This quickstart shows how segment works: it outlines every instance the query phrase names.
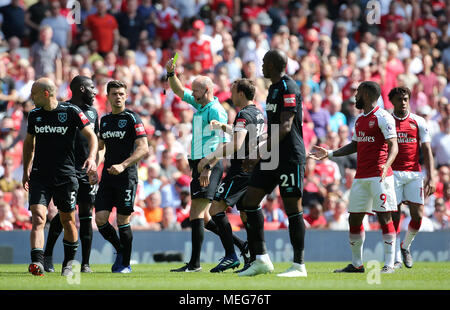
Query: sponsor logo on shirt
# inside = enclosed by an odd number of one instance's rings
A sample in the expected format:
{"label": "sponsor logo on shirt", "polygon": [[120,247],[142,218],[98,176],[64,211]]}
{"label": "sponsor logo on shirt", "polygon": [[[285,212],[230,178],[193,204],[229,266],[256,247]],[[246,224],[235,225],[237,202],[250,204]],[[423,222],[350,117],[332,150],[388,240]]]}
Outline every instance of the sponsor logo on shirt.
{"label": "sponsor logo on shirt", "polygon": [[42,126],[36,126],[35,124],[35,132],[38,133],[55,133],[65,135],[67,131],[68,127],[56,126],[48,126],[50,125]]}
{"label": "sponsor logo on shirt", "polygon": [[285,94],[284,96],[283,94],[284,107],[295,107],[296,105],[296,101],[295,94]]}
{"label": "sponsor logo on shirt", "polygon": [[107,131],[103,133],[102,134],[102,139],[115,138],[123,139],[125,135],[126,132],[124,131]]}
{"label": "sponsor logo on shirt", "polygon": [[372,143],[375,142],[375,138],[372,136],[366,136],[364,131],[358,131],[358,134],[356,140],[358,142],[368,142]]}
{"label": "sponsor logo on shirt", "polygon": [[417,139],[413,137],[408,137],[408,134],[403,132],[397,132],[397,142],[400,143],[417,143]]}
{"label": "sponsor logo on shirt", "polygon": [[274,104],[267,103],[266,107],[266,111],[268,112],[270,111],[274,113],[276,113],[277,107],[277,106],[278,105]]}

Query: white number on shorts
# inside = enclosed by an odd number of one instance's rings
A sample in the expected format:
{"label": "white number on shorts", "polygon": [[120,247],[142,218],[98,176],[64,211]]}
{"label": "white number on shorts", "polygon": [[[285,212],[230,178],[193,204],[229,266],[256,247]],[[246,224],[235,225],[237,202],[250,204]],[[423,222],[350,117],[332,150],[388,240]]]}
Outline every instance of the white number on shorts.
{"label": "white number on shorts", "polygon": [[225,189],[224,188],[225,183],[220,183],[220,185],[218,187],[217,191],[220,195],[221,194],[223,193]]}
{"label": "white number on shorts", "polygon": [[125,193],[126,191],[126,196],[125,201],[131,201],[132,198],[131,195],[132,190],[126,190]]}
{"label": "white number on shorts", "polygon": [[[280,178],[282,182],[280,186],[282,187],[286,187],[289,186],[288,181],[289,178],[288,175],[284,174],[283,173],[280,177]],[[290,186],[294,186],[295,184],[295,177],[294,173],[289,174],[289,175],[291,178],[292,185]]]}
{"label": "white number on shorts", "polygon": [[96,185],[91,185],[91,189],[89,193],[89,195],[96,195],[98,188],[98,184],[94,184]]}
{"label": "white number on shorts", "polygon": [[72,205],[75,204],[76,200],[76,192],[74,191],[73,190],[70,194],[70,202]]}

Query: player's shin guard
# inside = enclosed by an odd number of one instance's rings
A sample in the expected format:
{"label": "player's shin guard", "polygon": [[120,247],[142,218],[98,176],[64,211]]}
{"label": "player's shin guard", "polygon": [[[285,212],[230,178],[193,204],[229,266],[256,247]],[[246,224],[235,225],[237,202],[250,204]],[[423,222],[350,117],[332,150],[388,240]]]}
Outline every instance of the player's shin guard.
{"label": "player's shin guard", "polygon": [[350,230],[349,237],[352,254],[352,263],[354,267],[359,267],[363,265],[363,246],[365,239],[365,233],[363,225],[359,225],[355,226],[350,226]]}
{"label": "player's shin guard", "polygon": [[245,210],[247,217],[247,221],[248,235],[249,243],[251,243],[254,251],[254,255],[262,255],[266,253],[266,246],[264,236],[264,216],[260,207],[256,209],[251,209]]}
{"label": "player's shin guard", "polygon": [[293,261],[294,263],[303,264],[304,262],[304,248],[305,230],[305,226],[303,218],[303,212],[297,212],[299,213],[292,214],[288,216],[289,222],[289,233],[291,244],[293,248],[294,253],[294,257]]}
{"label": "player's shin guard", "polygon": [[35,248],[31,249],[31,262],[38,262],[42,264],[43,266],[44,262],[44,253],[43,249],[39,248]]}
{"label": "player's shin guard", "polygon": [[191,258],[189,264],[192,267],[199,267],[200,265],[200,260],[201,248],[203,243],[204,237],[204,219],[193,219],[195,220],[191,220],[191,233],[192,249]]}
{"label": "player's shin guard", "polygon": [[401,245],[402,248],[408,250],[409,250],[410,246],[418,232],[421,226],[422,220],[423,219],[417,220],[415,220],[411,219],[410,223],[409,223],[407,232],[406,233],[405,238]]}
{"label": "player's shin guard", "polygon": [[395,247],[396,235],[394,226],[392,222],[393,221],[391,221],[386,224],[381,226],[382,231],[383,235],[384,250],[385,258],[385,266],[393,267],[394,266],[395,258]]}
{"label": "player's shin guard", "polygon": [[225,212],[220,212],[212,217],[214,221],[218,227],[219,236],[221,240],[223,246],[225,250],[225,256],[227,256],[231,255],[235,253],[234,248],[232,233],[232,229]]}
{"label": "player's shin guard", "polygon": [[130,265],[130,261],[132,248],[132,243],[133,237],[131,228],[130,224],[126,224],[124,225],[118,226],[119,230],[120,241],[122,248],[122,253],[123,257],[122,261],[122,265],[126,267]]}
{"label": "player's shin guard", "polygon": [[63,240],[64,252],[64,256],[63,267],[67,266],[67,265],[69,262],[74,260],[75,256],[78,246],[78,241],[72,242],[65,240]]}
{"label": "player's shin guard", "polygon": [[47,240],[45,248],[44,256],[52,256],[53,250],[57,240],[63,229],[62,222],[61,224],[59,213],[57,213],[52,219],[50,222],[50,225],[48,233]]}
{"label": "player's shin guard", "polygon": [[80,238],[82,250],[82,265],[87,264],[89,264],[89,260],[91,249],[93,232],[92,227],[92,218],[91,214],[83,215],[80,214]]}
{"label": "player's shin guard", "polygon": [[98,229],[100,233],[104,238],[104,239],[108,241],[112,244],[115,249],[117,253],[121,252],[121,246],[120,241],[114,228],[108,221],[107,223],[103,225],[98,227]]}

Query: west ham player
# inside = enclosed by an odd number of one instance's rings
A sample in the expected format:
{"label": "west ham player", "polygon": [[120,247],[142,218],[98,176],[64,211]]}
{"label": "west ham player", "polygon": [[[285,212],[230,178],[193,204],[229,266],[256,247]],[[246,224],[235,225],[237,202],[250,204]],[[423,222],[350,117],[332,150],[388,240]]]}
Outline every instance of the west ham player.
{"label": "west ham player", "polygon": [[385,255],[385,264],[382,269],[382,273],[394,273],[395,237],[395,229],[391,217],[391,212],[397,211],[397,206],[394,185],[394,179],[391,166],[398,152],[397,138],[394,119],[388,112],[378,107],[377,102],[381,92],[379,85],[375,82],[365,81],[359,85],[356,95],[356,107],[364,112],[356,119],[354,134],[350,143],[334,151],[328,151],[321,147],[315,146],[313,152],[307,155],[316,160],[321,160],[327,157],[344,156],[357,152],[357,169],[350,193],[348,210],[350,231],[349,235],[352,254],[352,263],[342,269],[335,270],[335,272],[364,272],[362,256],[365,234],[363,226],[363,219],[366,214],[376,213],[382,229]]}
{"label": "west ham player", "polygon": [[[256,146],[258,143],[258,138],[263,134],[264,126],[264,117],[261,111],[254,105],[253,101],[255,93],[255,87],[253,81],[246,79],[239,79],[234,81],[231,87],[231,98],[235,106],[240,108],[232,127],[214,120],[210,123],[215,129],[222,130],[233,134],[233,139],[205,157],[198,163],[198,171],[201,172],[207,164],[210,167],[215,165],[220,159],[228,155],[232,155],[231,164],[226,176],[219,185],[217,190],[209,212],[212,218],[219,228],[219,235],[225,250],[225,256],[215,268],[211,269],[211,272],[222,272],[230,268],[234,268],[238,267],[240,263],[237,257],[234,249],[232,229],[227,217],[225,211],[228,206],[236,206],[241,212],[241,217],[245,226],[247,224],[245,213],[242,209],[242,198],[247,189],[251,173],[244,171],[242,165],[243,159],[249,157],[249,150],[250,138],[253,138]],[[248,259],[244,255],[244,259],[247,263]]]}
{"label": "west ham player", "polygon": [[[132,231],[130,225],[130,219],[133,209],[138,180],[136,163],[148,154],[148,143],[145,128],[138,115],[132,111],[125,108],[125,102],[127,98],[127,85],[120,81],[110,81],[107,85],[107,98],[112,112],[103,116],[100,121],[99,144],[99,151],[105,149],[104,158],[104,166],[95,202],[95,218],[98,229],[102,236],[113,245],[117,253],[116,259],[112,267],[112,273],[131,273],[130,259],[132,247]],[[119,231],[119,238],[115,229],[109,222],[110,213],[115,205],[117,212],[117,223]]]}
{"label": "west ham player", "polygon": [[[82,252],[81,272],[86,273],[92,272],[89,262],[92,240],[92,210],[95,199],[97,185],[91,185],[87,173],[82,167],[84,162],[89,154],[88,140],[77,130],[75,141],[75,157],[76,173],[79,185],[76,202],[78,206],[79,219],[80,223],[80,237]],[[93,106],[96,90],[92,80],[87,77],[78,75],[70,82],[70,88],[72,92],[72,97],[69,102],[80,108],[88,119],[94,132],[98,134],[98,116],[97,112]],[[44,268],[46,272],[54,272],[52,256],[54,246],[63,228],[58,213],[51,221],[44,253]]]}
{"label": "west ham player", "polygon": [[[287,56],[281,50],[270,50],[264,55],[262,70],[265,78],[269,78],[272,82],[267,98],[266,109],[268,120],[268,138],[266,142],[267,150],[271,152],[269,160],[247,160],[247,162],[257,162],[251,177],[248,189],[243,199],[243,206],[247,216],[249,247],[253,249],[256,258],[247,269],[239,273],[239,276],[251,276],[264,273],[272,272],[274,268],[266,249],[264,237],[264,216],[259,205],[265,195],[271,193],[276,186],[280,185],[280,192],[289,221],[289,236],[294,251],[293,264],[289,269],[277,275],[284,277],[307,277],[304,261],[304,247],[305,227],[303,219],[302,199],[304,170],[306,161],[305,156],[305,151],[302,133],[302,99],[300,91],[295,81],[286,75]],[[276,162],[276,168],[271,170],[266,166],[267,162]],[[276,149],[272,150],[272,143]]]}
{"label": "west ham player", "polygon": [[[413,264],[412,257],[410,253],[410,246],[420,228],[423,216],[424,202],[424,198],[435,192],[435,180],[433,175],[434,161],[430,143],[431,139],[426,122],[423,118],[410,112],[409,103],[411,92],[407,87],[396,87],[391,90],[388,96],[394,107],[393,116],[395,120],[399,152],[392,166],[394,172],[396,197],[399,211],[392,214],[394,225],[396,229],[397,237],[399,234],[399,225],[401,213],[401,204],[403,203],[409,206],[411,218],[404,240],[397,246],[396,257],[396,267],[401,267],[401,255],[403,258],[403,262],[407,268],[411,268]],[[424,188],[423,184],[423,178],[419,161],[419,150],[422,150],[427,177]]]}
{"label": "west ham player", "polygon": [[[97,136],[89,125],[89,120],[78,107],[67,103],[58,102],[56,98],[56,88],[53,82],[46,78],[41,78],[32,85],[31,97],[37,108],[31,111],[28,118],[28,128],[23,147],[23,177],[22,182],[25,190],[29,190],[29,203],[32,214],[32,228],[30,237],[32,262],[29,267],[29,271],[34,275],[43,275],[44,254],[43,250],[44,242],[44,228],[48,204],[52,198],[59,211],[59,215],[64,231],[63,243],[64,247],[64,258],[61,275],[68,276],[73,275],[71,264],[74,258],[78,244],[78,234],[75,224],[75,210],[78,185],[76,174],[74,148],[74,141],[78,129],[87,139],[89,146],[89,153],[82,167],[89,174],[96,173]],[[30,166],[33,161],[32,170]]]}

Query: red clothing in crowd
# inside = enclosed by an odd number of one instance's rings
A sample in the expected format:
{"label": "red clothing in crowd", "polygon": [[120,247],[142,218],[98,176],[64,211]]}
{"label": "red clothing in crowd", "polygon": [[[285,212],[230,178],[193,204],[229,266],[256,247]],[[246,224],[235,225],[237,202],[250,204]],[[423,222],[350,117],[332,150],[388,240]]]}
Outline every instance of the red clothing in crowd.
{"label": "red clothing in crowd", "polygon": [[114,41],[114,30],[118,29],[118,25],[116,19],[112,15],[108,14],[101,16],[98,14],[91,14],[86,19],[86,27],[90,29],[92,33],[94,40],[96,40],[98,44],[98,51],[102,53],[107,53],[113,49]]}

